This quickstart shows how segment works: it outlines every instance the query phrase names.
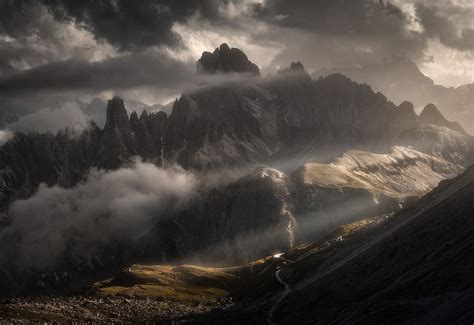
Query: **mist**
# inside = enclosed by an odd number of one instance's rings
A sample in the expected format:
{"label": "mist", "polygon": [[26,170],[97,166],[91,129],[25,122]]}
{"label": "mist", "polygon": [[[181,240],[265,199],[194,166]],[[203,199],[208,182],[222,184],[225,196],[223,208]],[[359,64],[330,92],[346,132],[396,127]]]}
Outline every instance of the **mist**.
{"label": "mist", "polygon": [[48,187],[42,184],[33,196],[25,200],[16,201],[10,206],[9,213],[12,223],[0,232],[0,240],[3,244],[0,253],[1,264],[21,270],[31,269],[42,270],[55,267],[64,257],[85,258],[93,256],[112,243],[122,244],[132,242],[151,229],[156,222],[167,214],[183,208],[195,192],[196,182],[195,177],[179,168],[163,169],[136,159],[131,166],[108,172],[96,170],[92,170],[85,181],[72,188],[68,189],[57,186]]}
{"label": "mist", "polygon": [[7,142],[13,137],[13,133],[7,130],[0,130],[0,146],[4,145]]}
{"label": "mist", "polygon": [[17,121],[6,126],[5,128],[12,131],[31,132],[31,131],[43,133],[48,132],[56,133],[60,130],[66,128],[66,127],[76,131],[80,131],[86,127],[91,118],[82,111],[77,103],[70,102],[66,102],[60,107],[55,109],[45,108],[41,109],[21,117]]}

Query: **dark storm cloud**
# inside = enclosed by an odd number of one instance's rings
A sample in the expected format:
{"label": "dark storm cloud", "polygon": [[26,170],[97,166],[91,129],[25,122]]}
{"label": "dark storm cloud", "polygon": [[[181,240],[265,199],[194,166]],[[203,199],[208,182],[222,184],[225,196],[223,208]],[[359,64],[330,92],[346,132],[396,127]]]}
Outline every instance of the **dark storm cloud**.
{"label": "dark storm cloud", "polygon": [[322,0],[318,1],[304,0],[287,1],[283,0],[269,0],[261,4],[254,4],[254,13],[256,17],[265,19],[277,25],[288,27],[307,29],[327,33],[355,35],[370,35],[384,32],[388,29],[398,29],[400,22],[405,18],[403,12],[397,7],[390,3],[386,3],[382,1],[366,0]]}
{"label": "dark storm cloud", "polygon": [[92,90],[119,89],[152,84],[158,86],[171,88],[182,85],[182,82],[194,74],[194,66],[177,61],[162,53],[147,53],[145,54],[128,55],[97,62],[90,62],[83,60],[69,60],[51,63],[32,68],[0,79],[0,94],[19,92],[47,90]]}
{"label": "dark storm cloud", "polygon": [[253,4],[253,15],[257,20],[261,20],[276,27],[260,33],[255,33],[254,37],[258,39],[270,39],[285,45],[284,49],[277,55],[273,59],[269,66],[286,66],[293,60],[301,60],[309,71],[331,67],[344,66],[365,65],[391,58],[395,56],[407,57],[417,60],[423,59],[427,44],[425,37],[419,33],[406,28],[411,18],[402,9],[391,2],[375,0],[322,0],[318,1],[302,0],[289,1],[279,0],[268,0],[260,4]]}
{"label": "dark storm cloud", "polygon": [[420,22],[424,29],[426,37],[438,38],[441,43],[448,47],[463,51],[470,50],[474,50],[474,29],[467,26],[459,26],[461,21],[472,21],[474,18],[474,9],[449,4],[442,7],[428,4],[419,3],[416,7],[417,16],[419,17]]}
{"label": "dark storm cloud", "polygon": [[55,18],[61,21],[74,21],[80,26],[92,32],[98,40],[104,40],[122,50],[128,50],[158,45],[175,46],[183,45],[182,38],[172,30],[173,24],[184,22],[193,16],[198,15],[203,19],[210,21],[217,20],[219,15],[219,6],[224,2],[219,0],[148,0],[140,1],[118,0],[87,0],[75,1],[43,0],[44,4],[49,8]]}
{"label": "dark storm cloud", "polygon": [[[33,64],[38,64],[43,62],[45,57],[54,58],[54,49],[64,40],[58,39],[56,31],[57,27],[53,19],[46,19],[47,10],[38,2],[26,0],[0,0],[0,36],[6,36],[11,39],[0,38],[0,58],[9,65],[11,60],[15,60],[19,61],[23,60]],[[42,47],[37,46],[38,42],[44,43]]]}
{"label": "dark storm cloud", "polygon": [[304,0],[287,1],[281,0],[269,0],[261,4],[254,5],[254,13],[255,17],[281,27],[299,29],[305,32],[314,34],[321,38],[335,37],[342,41],[346,40],[358,42],[360,46],[369,46],[375,49],[388,49],[381,54],[398,49],[413,55],[420,55],[426,45],[425,39],[414,33],[408,31],[405,27],[408,18],[400,8],[389,2],[370,0],[322,0],[318,1]]}

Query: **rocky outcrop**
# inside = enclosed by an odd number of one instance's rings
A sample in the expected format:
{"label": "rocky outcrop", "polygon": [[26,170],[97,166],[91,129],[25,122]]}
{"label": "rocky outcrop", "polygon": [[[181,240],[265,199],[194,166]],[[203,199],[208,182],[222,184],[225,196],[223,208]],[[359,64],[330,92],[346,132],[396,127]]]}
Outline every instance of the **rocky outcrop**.
{"label": "rocky outcrop", "polygon": [[167,221],[158,224],[151,237],[159,239],[147,249],[152,252],[160,251],[169,258],[184,257],[196,261],[224,265],[236,265],[280,251],[286,251],[294,245],[296,222],[293,216],[293,205],[287,186],[287,176],[279,171],[269,168],[259,167],[252,173],[239,179],[222,189],[215,189],[196,200],[189,209]]}
{"label": "rocky outcrop", "polygon": [[212,53],[208,52],[203,52],[201,57],[197,62],[197,73],[204,73],[212,74],[219,73],[249,73],[255,75],[259,75],[260,73],[259,68],[249,60],[247,56],[240,49],[234,48],[231,49],[226,43],[224,43]]}
{"label": "rocky outcrop", "polygon": [[103,136],[101,140],[101,146],[99,154],[100,160],[99,165],[109,169],[117,168],[127,162],[130,155],[134,155],[135,153],[131,125],[122,99],[118,97],[115,97],[108,102],[107,109],[106,121],[103,132]]}
{"label": "rocky outcrop", "polygon": [[462,172],[463,168],[459,165],[404,147],[397,146],[392,149],[391,154],[378,154],[353,150],[347,152],[330,164],[312,163],[306,164],[292,175],[292,192],[298,213],[309,216],[307,221],[316,225],[313,229],[309,227],[301,227],[307,230],[309,234],[322,233],[340,224],[354,220],[394,212],[436,187],[441,180],[453,177]]}
{"label": "rocky outcrop", "polygon": [[445,118],[434,104],[427,104],[424,108],[420,114],[419,119],[420,123],[424,124],[428,124],[445,127],[457,132],[461,133],[466,134],[465,130],[462,127],[458,122],[453,122],[449,121]]}

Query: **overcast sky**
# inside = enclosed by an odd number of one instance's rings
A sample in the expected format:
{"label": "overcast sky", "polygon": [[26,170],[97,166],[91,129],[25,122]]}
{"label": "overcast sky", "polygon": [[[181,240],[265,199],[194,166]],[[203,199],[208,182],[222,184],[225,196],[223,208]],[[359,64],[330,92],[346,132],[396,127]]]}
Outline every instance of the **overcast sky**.
{"label": "overcast sky", "polygon": [[116,93],[151,104],[171,100],[194,82],[195,62],[204,50],[212,50],[223,42],[242,49],[265,73],[286,65],[293,60],[301,60],[309,71],[340,66],[369,64],[400,56],[408,57],[417,63],[420,69],[437,83],[446,86],[456,86],[474,81],[474,0],[423,1],[419,0],[269,0],[265,1],[211,0],[148,0],[140,1],[118,0],[94,0],[72,1],[48,0],[0,0],[0,103],[3,107],[20,107],[27,101],[41,109],[54,100],[77,96],[86,100],[96,96],[109,96]]}

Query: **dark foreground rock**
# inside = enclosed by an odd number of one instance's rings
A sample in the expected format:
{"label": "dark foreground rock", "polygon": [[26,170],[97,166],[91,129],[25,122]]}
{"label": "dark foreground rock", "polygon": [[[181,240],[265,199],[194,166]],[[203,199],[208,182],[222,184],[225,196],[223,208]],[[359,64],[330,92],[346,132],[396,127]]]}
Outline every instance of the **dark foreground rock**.
{"label": "dark foreground rock", "polygon": [[177,322],[195,317],[213,310],[226,308],[229,302],[224,299],[212,302],[184,301],[171,300],[158,297],[151,298],[122,296],[110,297],[102,297],[82,295],[76,296],[44,296],[25,298],[13,298],[1,300],[0,311],[0,323],[22,323],[26,324],[47,322],[68,323],[72,322],[115,323],[125,323],[149,322],[168,323]]}

